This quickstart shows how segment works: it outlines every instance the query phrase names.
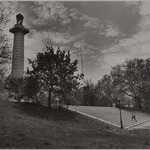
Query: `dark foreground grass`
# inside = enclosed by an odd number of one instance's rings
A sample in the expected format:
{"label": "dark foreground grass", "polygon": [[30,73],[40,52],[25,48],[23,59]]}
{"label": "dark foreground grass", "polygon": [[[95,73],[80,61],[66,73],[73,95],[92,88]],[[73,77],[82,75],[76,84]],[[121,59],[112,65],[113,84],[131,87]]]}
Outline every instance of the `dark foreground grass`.
{"label": "dark foreground grass", "polygon": [[45,107],[33,104],[23,103],[14,103],[8,102],[5,95],[1,95],[0,102],[0,148],[30,148],[28,149],[35,148],[41,148],[39,149],[52,148],[64,148],[75,149],[79,148],[81,149],[86,148],[91,149],[96,148],[100,149],[103,148],[150,148],[150,130],[136,130],[132,131],[122,130],[111,126],[104,123],[81,115],[74,112],[67,111],[63,110],[53,109],[51,110]]}

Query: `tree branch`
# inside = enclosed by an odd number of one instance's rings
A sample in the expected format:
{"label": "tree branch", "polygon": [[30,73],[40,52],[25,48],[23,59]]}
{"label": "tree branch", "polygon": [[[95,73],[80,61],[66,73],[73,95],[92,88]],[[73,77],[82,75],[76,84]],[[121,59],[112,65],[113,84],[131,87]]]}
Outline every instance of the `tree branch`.
{"label": "tree branch", "polygon": [[134,96],[130,94],[129,94],[123,90],[121,90],[122,92],[129,96],[133,98]]}

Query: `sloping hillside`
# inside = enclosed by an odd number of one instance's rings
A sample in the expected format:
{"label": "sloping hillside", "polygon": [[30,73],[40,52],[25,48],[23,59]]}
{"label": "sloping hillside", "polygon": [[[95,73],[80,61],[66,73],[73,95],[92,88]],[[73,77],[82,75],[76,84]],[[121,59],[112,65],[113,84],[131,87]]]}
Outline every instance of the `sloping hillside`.
{"label": "sloping hillside", "polygon": [[33,104],[23,103],[16,103],[8,102],[7,95],[1,95],[0,98],[0,148],[42,148],[40,149],[47,148],[90,148],[88,149],[96,148],[150,148],[150,131],[121,131],[121,130],[105,124],[101,122],[94,120],[73,112],[67,112],[64,110],[53,109],[51,110],[45,107]]}

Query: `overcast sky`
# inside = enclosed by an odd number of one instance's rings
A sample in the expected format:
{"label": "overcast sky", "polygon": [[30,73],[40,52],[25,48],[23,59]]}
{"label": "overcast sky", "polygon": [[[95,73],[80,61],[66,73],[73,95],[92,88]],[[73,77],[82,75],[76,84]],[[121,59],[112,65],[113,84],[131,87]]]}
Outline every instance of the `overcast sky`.
{"label": "overcast sky", "polygon": [[[46,44],[52,44],[56,46],[60,46],[61,50],[70,50],[72,55],[74,59],[77,58],[79,59],[79,70],[81,70],[80,59],[80,43],[83,50],[83,63],[84,67],[85,79],[90,79],[96,83],[98,79],[102,78],[104,74],[106,74],[110,72],[112,66],[123,63],[126,59],[137,58],[146,58],[150,57],[150,2],[146,1],[135,1],[131,2],[127,1],[109,1],[101,2],[103,1],[91,2],[80,1],[74,2],[75,1],[65,2],[48,1],[41,2],[35,1],[31,2],[27,1],[25,2],[2,2],[8,10],[13,9],[8,27],[8,28],[12,27],[16,22],[16,14],[21,13],[24,15],[24,25],[30,29],[30,33],[25,36],[25,69],[28,65],[28,58],[35,58],[36,54],[44,48]],[[12,38],[11,32],[6,33]]]}

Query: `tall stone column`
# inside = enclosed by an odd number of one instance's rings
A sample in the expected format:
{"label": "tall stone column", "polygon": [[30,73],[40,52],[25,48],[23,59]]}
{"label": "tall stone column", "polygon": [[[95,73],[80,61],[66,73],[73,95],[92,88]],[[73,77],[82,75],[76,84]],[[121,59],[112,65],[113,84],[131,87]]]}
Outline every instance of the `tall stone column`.
{"label": "tall stone column", "polygon": [[17,22],[14,27],[9,30],[10,32],[14,34],[13,52],[12,65],[11,76],[16,78],[17,77],[23,77],[24,73],[24,35],[28,33],[29,33],[29,29],[25,28],[23,25],[23,19],[24,17],[20,14],[19,14],[16,16]]}

